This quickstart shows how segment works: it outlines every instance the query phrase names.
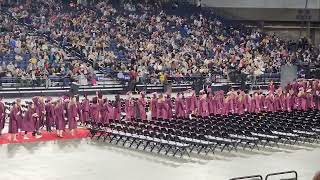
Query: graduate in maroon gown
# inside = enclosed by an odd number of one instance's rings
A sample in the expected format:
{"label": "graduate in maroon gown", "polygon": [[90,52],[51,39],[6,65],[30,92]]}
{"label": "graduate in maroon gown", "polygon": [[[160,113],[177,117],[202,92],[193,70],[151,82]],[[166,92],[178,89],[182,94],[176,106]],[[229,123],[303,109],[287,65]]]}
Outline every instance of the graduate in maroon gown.
{"label": "graduate in maroon gown", "polygon": [[81,107],[82,116],[81,117],[81,123],[83,124],[87,122],[89,122],[89,117],[90,103],[87,97],[87,95],[84,95],[84,99],[82,100]]}
{"label": "graduate in maroon gown", "polygon": [[235,113],[236,103],[236,93],[234,89],[232,87],[231,90],[227,93],[228,97],[228,103],[229,107],[228,108],[230,113]]}
{"label": "graduate in maroon gown", "polygon": [[90,107],[90,116],[92,120],[95,124],[99,124],[100,122],[101,115],[100,114],[100,105],[98,103],[98,99],[97,97],[93,97],[92,103]]}
{"label": "graduate in maroon gown", "polygon": [[224,95],[224,91],[220,90],[222,91],[218,91],[217,94],[217,114],[224,114],[224,108],[225,110],[224,105],[224,99],[225,101]]}
{"label": "graduate in maroon gown", "polygon": [[147,119],[146,110],[146,103],[145,96],[144,92],[141,92],[140,94],[140,98],[137,100],[138,106],[140,117],[142,120],[146,120]]}
{"label": "graduate in maroon gown", "polygon": [[3,102],[2,101],[2,97],[0,97],[0,135],[1,135],[3,128],[4,130],[5,120],[5,115],[6,117],[5,110],[5,106]]}
{"label": "graduate in maroon gown", "polygon": [[245,95],[243,91],[240,91],[238,96],[236,98],[236,113],[239,114],[244,114],[245,110]]}
{"label": "graduate in maroon gown", "polygon": [[298,99],[298,102],[299,100],[300,106],[299,105],[298,110],[301,110],[306,111],[307,109],[307,104],[306,93],[303,87],[302,86],[299,90],[298,97],[297,95]]}
{"label": "graduate in maroon gown", "polygon": [[268,92],[273,94],[275,92],[275,88],[273,80],[272,82],[271,80],[268,86]]}
{"label": "graduate in maroon gown", "polygon": [[16,136],[18,132],[20,121],[22,120],[23,116],[21,109],[21,99],[17,99],[14,105],[11,110],[10,114],[9,123],[9,129],[8,133],[12,134],[11,135],[11,140],[13,141],[17,141],[17,136]]}
{"label": "graduate in maroon gown", "polygon": [[35,122],[34,121],[35,125],[35,130],[32,135],[37,137],[41,136],[40,130],[41,124],[41,122],[40,117],[44,110],[43,110],[41,105],[40,104],[39,97],[33,97],[32,100],[36,109],[38,115]]}
{"label": "graduate in maroon gown", "polygon": [[191,101],[191,89],[189,89],[186,93],[186,113],[188,114],[192,114]]}
{"label": "graduate in maroon gown", "polygon": [[100,109],[101,119],[100,123],[104,125],[105,124],[110,124],[108,123],[109,121],[108,117],[109,113],[108,104],[108,100],[106,97],[101,104],[100,102]]}
{"label": "graduate in maroon gown", "polygon": [[226,96],[223,101],[223,106],[221,114],[226,115],[228,115],[230,111],[230,99],[229,101],[230,96]]}
{"label": "graduate in maroon gown", "polygon": [[82,123],[81,120],[83,119],[82,116],[83,116],[82,113],[82,105],[80,101],[80,96],[78,95],[75,96],[77,108],[78,117],[78,121]]}
{"label": "graduate in maroon gown", "polygon": [[320,110],[320,92],[317,88],[314,93],[314,97],[315,109]]}
{"label": "graduate in maroon gown", "polygon": [[114,114],[113,119],[116,120],[120,120],[121,118],[121,102],[120,97],[121,96],[117,95],[116,94],[114,103],[113,107],[114,105],[113,109],[114,108],[113,112]]}
{"label": "graduate in maroon gown", "polygon": [[306,91],[306,97],[307,105],[307,109],[314,109],[315,105],[314,98],[311,87]]}
{"label": "graduate in maroon gown", "polygon": [[199,98],[198,103],[198,116],[203,117],[207,117],[209,116],[208,105],[207,98],[207,94],[202,90],[201,89]]}
{"label": "graduate in maroon gown", "polygon": [[104,100],[103,111],[101,112],[102,118],[102,122],[103,124],[107,124],[107,126],[110,122],[110,120],[114,119],[113,114],[114,114],[113,110],[113,106],[110,103],[106,97]]}
{"label": "graduate in maroon gown", "polygon": [[77,122],[79,119],[77,108],[76,100],[75,97],[72,97],[68,105],[68,127],[70,131],[72,136],[76,135],[75,134],[75,130],[77,129]]}
{"label": "graduate in maroon gown", "polygon": [[54,104],[54,117],[56,126],[57,134],[58,137],[63,138],[63,132],[65,129],[65,124],[66,120],[65,116],[63,100],[62,99],[58,99]]}
{"label": "graduate in maroon gown", "polygon": [[[185,109],[183,99],[183,95],[180,93],[178,93],[176,98],[175,101],[175,113],[176,117],[181,118],[185,118]],[[160,109],[159,107],[158,109]]]}
{"label": "graduate in maroon gown", "polygon": [[114,108],[111,101],[109,100],[108,99],[107,104],[105,104],[107,111],[108,112],[107,115],[106,123],[109,124],[110,124],[110,120],[114,120]]}
{"label": "graduate in maroon gown", "polygon": [[244,110],[245,112],[249,112],[250,110],[251,101],[251,97],[250,94],[244,94],[246,93],[242,91],[244,98]]}
{"label": "graduate in maroon gown", "polygon": [[209,91],[207,101],[208,105],[206,106],[208,106],[208,110],[209,116],[213,116],[215,114],[216,110],[216,105],[215,101],[214,96],[211,92],[212,91]]}
{"label": "graduate in maroon gown", "polygon": [[171,99],[171,95],[168,93],[167,92],[165,100],[165,104],[167,109],[167,115],[166,119],[168,120],[172,119],[173,115],[173,111],[172,113],[173,108],[173,104]]}
{"label": "graduate in maroon gown", "polygon": [[269,93],[266,98],[265,101],[265,106],[266,112],[275,112],[276,110],[274,103],[275,103],[275,98],[273,93],[269,92]]}
{"label": "graduate in maroon gown", "polygon": [[153,92],[152,97],[150,101],[150,106],[151,116],[153,120],[157,118],[158,117],[157,112],[157,100],[158,102],[157,98],[157,94],[155,92],[154,94]]}
{"label": "graduate in maroon gown", "polygon": [[132,97],[132,93],[130,92],[128,92],[127,95],[127,97],[125,101],[125,106],[126,120],[131,120],[133,119],[135,114],[134,107],[134,101]]}
{"label": "graduate in maroon gown", "polygon": [[[35,132],[35,125],[37,121],[39,116],[38,113],[39,113],[33,102],[32,101],[30,105],[29,103],[28,109],[25,113],[25,114],[21,122],[21,131],[23,131],[25,132],[24,137],[24,139],[29,139],[28,134],[28,132]],[[36,138],[40,138],[42,136],[36,135]]]}
{"label": "graduate in maroon gown", "polygon": [[166,119],[167,117],[167,110],[165,104],[165,99],[163,95],[164,94],[160,94],[157,102],[157,119]]}
{"label": "graduate in maroon gown", "polygon": [[45,107],[46,115],[46,128],[48,132],[52,132],[52,128],[53,128],[55,123],[54,120],[54,108],[51,97],[47,98],[47,103]]}
{"label": "graduate in maroon gown", "polygon": [[290,113],[294,108],[295,110],[295,103],[296,97],[295,97],[296,95],[294,94],[294,90],[290,89],[292,90],[289,90],[286,96],[287,96],[286,98],[287,102],[286,107]]}
{"label": "graduate in maroon gown", "polygon": [[40,127],[43,127],[45,124],[45,119],[46,115],[45,106],[44,97],[40,96],[39,98],[38,96],[38,107],[36,108],[39,108],[39,114],[40,112],[39,117],[39,123]]}
{"label": "graduate in maroon gown", "polygon": [[260,96],[258,92],[257,91],[254,95],[253,99],[255,104],[254,112],[257,113],[261,112],[261,105]]}

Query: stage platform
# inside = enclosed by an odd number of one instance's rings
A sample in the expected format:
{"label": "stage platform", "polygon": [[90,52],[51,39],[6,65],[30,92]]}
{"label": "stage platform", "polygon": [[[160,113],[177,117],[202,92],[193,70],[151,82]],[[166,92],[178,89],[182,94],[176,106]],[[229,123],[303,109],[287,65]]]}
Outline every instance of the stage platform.
{"label": "stage platform", "polygon": [[310,145],[281,146],[280,149],[263,149],[259,151],[243,151],[227,153],[218,153],[205,157],[196,157],[180,159],[157,155],[138,150],[127,149],[99,141],[87,139],[74,139],[76,140],[53,141],[0,145],[0,157],[1,161],[0,166],[1,173],[0,180],[16,180],[18,179],[29,180],[104,180],[108,179],[115,180],[144,180],[148,179],[157,180],[226,180],[233,177],[256,174],[265,175],[272,172],[291,170],[297,170],[299,175],[299,180],[311,180],[315,171],[319,170],[320,155],[320,145]]}

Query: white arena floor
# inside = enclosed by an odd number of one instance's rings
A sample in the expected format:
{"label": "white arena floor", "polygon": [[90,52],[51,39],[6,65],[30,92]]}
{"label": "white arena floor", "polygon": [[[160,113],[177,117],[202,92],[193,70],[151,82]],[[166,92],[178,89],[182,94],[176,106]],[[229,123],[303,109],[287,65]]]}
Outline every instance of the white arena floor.
{"label": "white arena floor", "polygon": [[39,143],[0,145],[0,157],[1,161],[0,166],[1,173],[0,180],[16,180],[20,179],[27,180],[104,180],[108,179],[119,180],[145,180],[149,179],[158,180],[225,180],[233,177],[249,175],[260,174],[264,176],[269,173],[281,171],[296,170],[299,175],[299,180],[310,180],[315,172],[320,169],[320,145],[300,145],[280,147],[280,149],[263,149],[259,151],[255,150],[253,152],[247,151],[216,153],[216,155],[202,156],[193,155],[189,158],[180,159],[163,156],[138,150],[127,149],[119,146],[112,145],[99,141],[87,139],[81,140],[52,141]]}

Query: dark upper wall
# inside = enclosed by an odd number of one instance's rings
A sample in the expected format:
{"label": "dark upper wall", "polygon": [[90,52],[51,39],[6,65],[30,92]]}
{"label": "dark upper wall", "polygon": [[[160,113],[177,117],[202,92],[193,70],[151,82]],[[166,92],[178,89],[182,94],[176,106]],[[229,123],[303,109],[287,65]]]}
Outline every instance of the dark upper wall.
{"label": "dark upper wall", "polygon": [[[201,0],[202,4],[208,7],[218,7],[239,8],[267,8],[292,9],[296,9],[305,8],[306,2],[306,0]],[[307,0],[307,8],[314,9],[319,9],[320,7],[320,0]]]}
{"label": "dark upper wall", "polygon": [[212,9],[218,14],[225,17],[229,19],[240,20],[244,20],[265,21],[304,21],[308,20],[309,21],[316,22],[320,21],[320,10],[318,9],[311,9],[306,11],[302,9],[290,9],[268,8],[221,8],[213,7]]}

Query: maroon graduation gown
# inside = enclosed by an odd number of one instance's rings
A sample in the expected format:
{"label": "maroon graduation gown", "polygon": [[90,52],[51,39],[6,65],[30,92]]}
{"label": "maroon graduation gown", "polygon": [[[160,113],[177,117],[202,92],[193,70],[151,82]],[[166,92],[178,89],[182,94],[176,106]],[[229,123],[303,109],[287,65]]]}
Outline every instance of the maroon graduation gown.
{"label": "maroon graduation gown", "polygon": [[76,117],[78,117],[77,105],[76,104],[72,104],[68,106],[68,121],[69,129],[75,129],[77,128],[77,124]]}
{"label": "maroon graduation gown", "polygon": [[35,127],[37,120],[38,117],[32,115],[37,114],[37,109],[35,108],[29,108],[25,114],[25,115],[22,121],[21,122],[21,130],[23,131],[32,132],[36,130]]}
{"label": "maroon graduation gown", "polygon": [[100,123],[100,105],[98,104],[92,104],[90,107],[90,115],[92,119],[92,121],[96,123]]}
{"label": "maroon graduation gown", "polygon": [[150,102],[151,116],[153,118],[157,118],[157,98],[152,98]]}
{"label": "maroon graduation gown", "polygon": [[54,109],[53,105],[49,102],[45,107],[46,115],[46,127],[50,129],[51,128],[53,127],[55,123],[54,120],[55,120],[53,116],[54,116]]}
{"label": "maroon graduation gown", "polygon": [[81,109],[82,113],[81,120],[82,123],[90,121],[89,120],[89,107],[90,109],[89,101],[90,100],[87,99],[83,100],[83,101],[81,105]]}
{"label": "maroon graduation gown", "polygon": [[20,122],[18,121],[21,121],[23,117],[22,118],[22,113],[21,108],[16,105],[12,108],[12,109],[10,113],[9,128],[8,133],[10,133],[14,134],[18,133],[19,126]]}
{"label": "maroon graduation gown", "polygon": [[58,106],[54,107],[54,115],[56,127],[57,130],[65,130],[65,126],[66,120],[65,122],[64,104],[60,104],[62,105],[56,105]]}
{"label": "maroon graduation gown", "polygon": [[146,115],[146,109],[145,111],[146,106],[146,102],[144,98],[139,98],[138,101],[138,105],[141,119],[144,120],[146,120],[147,116]]}
{"label": "maroon graduation gown", "polygon": [[3,102],[0,102],[0,133],[1,131],[4,127],[5,123],[5,106]]}

